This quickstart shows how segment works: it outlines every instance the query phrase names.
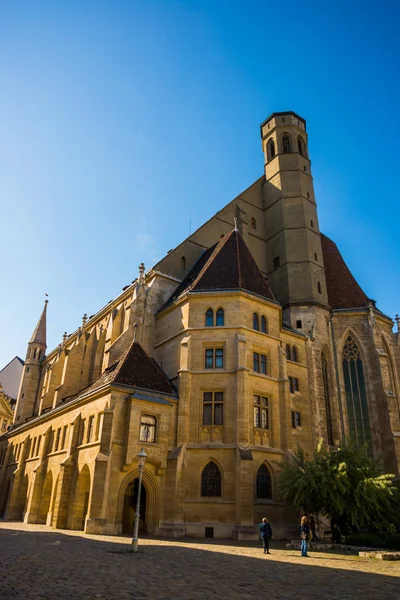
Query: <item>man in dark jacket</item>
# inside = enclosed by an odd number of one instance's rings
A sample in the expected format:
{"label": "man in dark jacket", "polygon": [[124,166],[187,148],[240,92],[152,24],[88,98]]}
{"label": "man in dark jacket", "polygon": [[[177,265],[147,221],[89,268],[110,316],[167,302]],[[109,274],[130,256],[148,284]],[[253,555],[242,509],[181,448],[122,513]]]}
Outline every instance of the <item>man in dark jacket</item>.
{"label": "man in dark jacket", "polygon": [[260,534],[263,542],[264,553],[266,553],[270,554],[269,548],[269,544],[270,540],[272,537],[272,529],[270,523],[269,523],[267,518],[263,518],[261,523],[259,527]]}

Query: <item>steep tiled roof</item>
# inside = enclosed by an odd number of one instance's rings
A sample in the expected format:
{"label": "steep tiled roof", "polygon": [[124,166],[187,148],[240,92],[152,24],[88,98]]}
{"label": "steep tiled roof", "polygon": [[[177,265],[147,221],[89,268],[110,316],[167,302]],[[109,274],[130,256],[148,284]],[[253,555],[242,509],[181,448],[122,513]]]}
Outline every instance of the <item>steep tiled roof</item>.
{"label": "steep tiled roof", "polygon": [[186,277],[180,284],[166,304],[167,306],[185,292],[194,291],[235,290],[239,289],[249,291],[274,301],[274,297],[267,281],[260,271],[248,247],[237,230],[233,230],[203,254]]}
{"label": "steep tiled roof", "polygon": [[176,394],[176,390],[173,387],[165,374],[154,360],[150,358],[140,345],[134,341],[119,357],[116,361],[109,366],[89,387],[84,389],[80,394],[94,391],[102,386],[114,383],[155,391],[168,394]]}
{"label": "steep tiled roof", "polygon": [[30,340],[30,343],[37,343],[46,346],[46,316],[48,300],[46,300],[43,310],[35,329]]}
{"label": "steep tiled roof", "polygon": [[331,307],[335,309],[342,308],[356,308],[368,306],[370,301],[354,278],[343,259],[335,243],[323,234],[321,234],[321,239],[326,278],[328,296],[328,300]]}

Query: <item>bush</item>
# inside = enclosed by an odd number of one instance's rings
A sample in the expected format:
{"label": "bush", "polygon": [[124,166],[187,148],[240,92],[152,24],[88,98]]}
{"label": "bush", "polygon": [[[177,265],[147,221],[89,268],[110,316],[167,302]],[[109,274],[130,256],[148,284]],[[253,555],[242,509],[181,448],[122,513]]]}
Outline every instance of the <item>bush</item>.
{"label": "bush", "polygon": [[350,545],[363,547],[382,548],[386,546],[384,539],[377,535],[373,534],[366,532],[368,533],[353,534],[349,535],[346,539],[346,544]]}
{"label": "bush", "polygon": [[394,533],[387,538],[385,546],[386,548],[394,550],[400,550],[400,533]]}

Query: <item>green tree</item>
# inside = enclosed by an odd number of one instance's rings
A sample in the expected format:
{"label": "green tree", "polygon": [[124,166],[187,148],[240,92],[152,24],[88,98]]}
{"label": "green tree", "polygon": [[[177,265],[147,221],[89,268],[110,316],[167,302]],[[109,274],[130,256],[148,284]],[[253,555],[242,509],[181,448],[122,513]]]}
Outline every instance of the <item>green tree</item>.
{"label": "green tree", "polygon": [[329,451],[323,448],[322,439],[310,460],[306,460],[303,450],[299,448],[292,458],[282,463],[278,481],[280,491],[285,501],[306,513],[322,514],[330,519],[332,527],[337,524],[344,533],[366,529],[386,535],[399,525],[400,503],[399,492],[393,482],[394,475],[380,473],[377,463],[367,455],[366,448],[356,448],[353,444],[344,442],[338,449]]}

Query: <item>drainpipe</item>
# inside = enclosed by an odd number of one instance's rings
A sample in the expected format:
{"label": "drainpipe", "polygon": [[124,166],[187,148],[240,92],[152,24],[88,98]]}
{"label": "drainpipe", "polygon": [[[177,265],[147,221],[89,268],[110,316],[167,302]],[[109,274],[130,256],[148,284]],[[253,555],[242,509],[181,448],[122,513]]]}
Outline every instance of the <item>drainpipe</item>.
{"label": "drainpipe", "polygon": [[337,393],[339,410],[340,426],[342,440],[344,439],[345,435],[344,425],[343,412],[341,393],[338,365],[337,351],[335,338],[332,312],[331,310],[330,317],[330,323],[332,343],[333,349],[336,377]]}

